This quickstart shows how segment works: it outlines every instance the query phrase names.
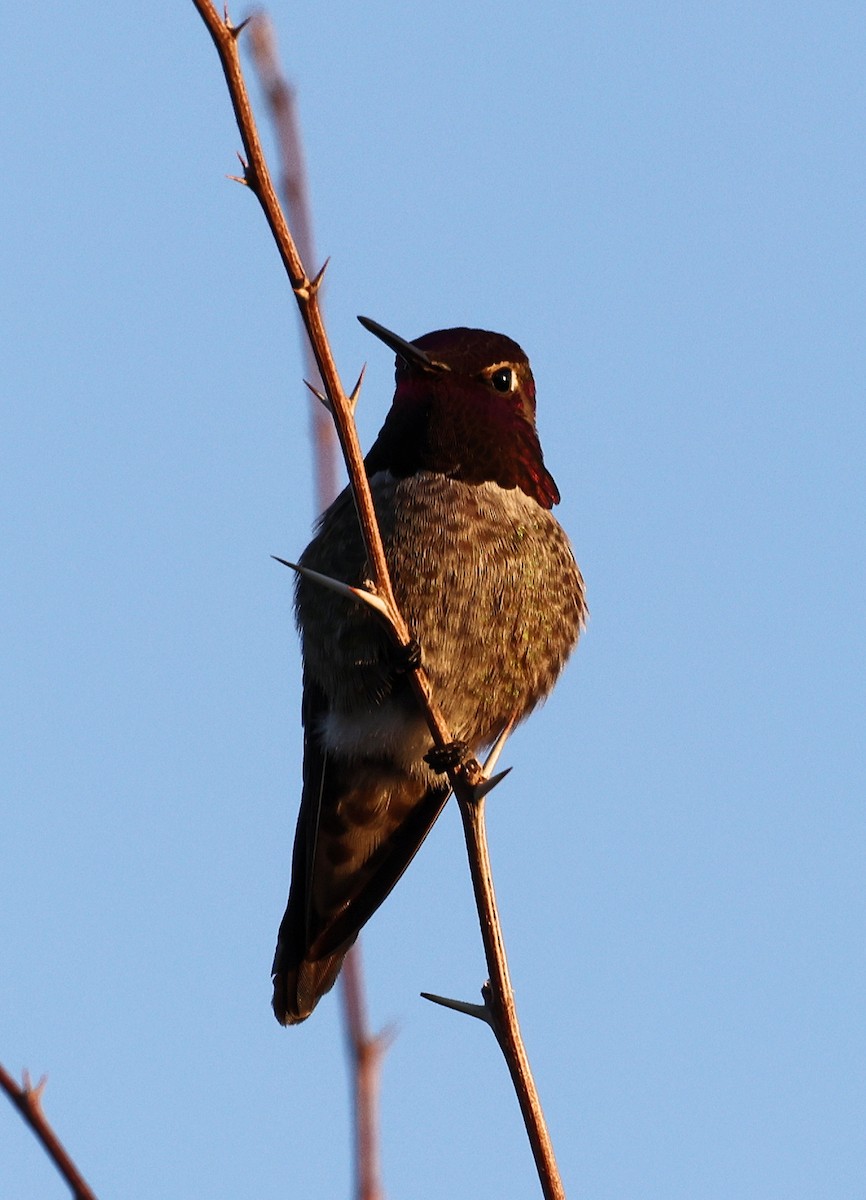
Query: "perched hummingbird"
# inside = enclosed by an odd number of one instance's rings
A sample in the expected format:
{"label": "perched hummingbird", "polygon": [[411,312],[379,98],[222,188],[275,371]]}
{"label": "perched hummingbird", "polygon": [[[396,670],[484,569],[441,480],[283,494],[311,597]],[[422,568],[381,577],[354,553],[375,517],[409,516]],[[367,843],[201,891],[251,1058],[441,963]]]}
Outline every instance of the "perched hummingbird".
{"label": "perched hummingbird", "polygon": [[[365,317],[361,323],[396,353],[396,390],[392,406],[365,463],[397,602],[423,653],[423,663],[451,733],[474,754],[491,745],[510,720],[521,720],[547,696],[574,646],[587,614],[582,580],[567,538],[550,510],[561,497],[544,463],[535,423],[535,387],[527,357],[515,342],[500,334],[465,328],[434,331],[409,343]],[[294,846],[291,888],[272,967],[275,1015],[283,1025],[303,1021],[336,980],[345,954],[410,863],[446,802],[450,784],[424,760],[433,745],[399,654],[372,610],[298,576],[295,611],[302,641],[304,753],[302,798]],[[347,488],[324,513],[300,564],[356,587],[370,576],[351,492]]]}

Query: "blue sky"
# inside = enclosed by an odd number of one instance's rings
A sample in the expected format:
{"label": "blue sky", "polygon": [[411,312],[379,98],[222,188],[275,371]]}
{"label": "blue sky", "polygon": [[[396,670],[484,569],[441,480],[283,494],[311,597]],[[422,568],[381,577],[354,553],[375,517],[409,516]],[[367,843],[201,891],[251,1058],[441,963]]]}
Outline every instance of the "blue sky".
{"label": "blue sky", "polygon": [[[326,303],[333,344],[347,382],[370,360],[359,425],[368,445],[391,399],[391,357],[353,319],[362,311],[407,336],[464,323],[508,332],[530,353],[538,383],[540,433],[590,595],[591,625],[555,694],[505,751],[513,773],[490,801],[492,851],[523,1026],[569,1194],[591,1200],[862,1197],[866,1181],[866,1000],[864,756],[864,18],[859,4],[509,4],[335,4],[273,11],[285,63],[298,86],[320,254],[333,256]],[[50,1077],[45,1107],[100,1197],[349,1196],[349,1124],[339,1005],[329,999],[302,1029],[280,1030],[269,1013],[269,965],[284,898],[300,778],[299,667],[287,572],[268,557],[299,552],[313,522],[305,395],[292,300],[255,200],[226,179],[239,143],[214,51],[191,4],[20,6],[5,18],[0,299],[5,348],[0,426],[3,588],[0,1062]],[[423,1003],[422,989],[475,999],[485,974],[456,813],[449,807],[414,866],[363,937],[372,1021],[398,1031],[383,1076],[383,1159],[388,1196],[536,1195],[531,1161],[503,1065],[484,1027]],[[11,1108],[0,1110],[0,1191],[11,1200],[66,1194]]]}

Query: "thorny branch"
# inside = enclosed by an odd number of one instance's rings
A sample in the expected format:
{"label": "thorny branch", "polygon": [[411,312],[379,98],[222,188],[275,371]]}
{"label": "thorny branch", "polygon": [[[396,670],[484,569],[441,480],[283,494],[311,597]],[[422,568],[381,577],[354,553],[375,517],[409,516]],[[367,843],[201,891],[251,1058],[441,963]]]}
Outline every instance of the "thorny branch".
{"label": "thorny branch", "polygon": [[29,1075],[25,1070],[21,1086],[0,1066],[0,1086],[18,1109],[26,1123],[30,1125],[45,1151],[69,1186],[76,1200],[96,1200],[95,1195],[85,1181],[44,1115],[41,1102],[46,1080],[44,1076],[34,1087],[30,1080]]}
{"label": "thorny branch", "polygon": [[[241,66],[237,41],[244,24],[234,26],[227,15],[220,17],[211,0],[192,0],[214,42],[223,69],[245,151],[243,180],[259,200],[291,283],[311,343],[346,462],[372,576],[372,590],[396,644],[407,648],[412,644],[411,633],[396,604],[352,414],[353,403],[341,384],[323,322],[318,297],[324,267],[312,280],[308,277],[278,200],[262,150]],[[564,1200],[565,1194],[519,1029],[492,882],[484,827],[483,796],[490,786],[476,760],[472,759],[448,770],[449,777],[460,807],[483,942],[491,979],[483,992],[491,1023],[513,1079],[546,1200]],[[432,692],[427,674],[419,667],[410,677],[437,750],[450,746],[453,740]]]}
{"label": "thorny branch", "polygon": [[[387,1034],[372,1034],[367,1021],[360,939],[350,948],[341,971],[340,980],[354,1114],[355,1200],[382,1200],[379,1142],[379,1092],[382,1062],[389,1040]],[[273,26],[267,14],[259,12],[250,20],[250,44],[258,77],[267,99],[272,125],[277,138],[280,167],[280,189],[302,262],[313,262],[313,226],[302,143],[293,89],[285,78],[279,60]],[[323,405],[311,395],[310,402],[317,511],[323,511],[336,496],[336,439],[333,424]],[[322,386],[309,339],[302,337],[307,377],[318,392]]]}

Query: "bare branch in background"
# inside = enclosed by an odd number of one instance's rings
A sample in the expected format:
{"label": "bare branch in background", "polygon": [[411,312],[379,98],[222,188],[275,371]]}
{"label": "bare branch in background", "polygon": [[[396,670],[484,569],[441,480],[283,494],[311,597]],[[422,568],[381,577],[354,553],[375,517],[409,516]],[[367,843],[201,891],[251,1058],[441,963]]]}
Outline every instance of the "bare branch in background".
{"label": "bare branch in background", "polygon": [[76,1200],[96,1200],[96,1196],[87,1184],[46,1118],[42,1109],[42,1096],[47,1081],[44,1076],[35,1086],[31,1084],[28,1072],[24,1071],[21,1086],[0,1066],[0,1085],[32,1130],[66,1182]]}
{"label": "bare branch in background", "polygon": [[388,1033],[372,1035],[369,1030],[366,1011],[359,941],[346,956],[341,973],[343,1002],[348,1050],[353,1066],[356,1151],[356,1200],[383,1200],[384,1194],[381,1184],[379,1121],[379,1093],[382,1060],[390,1042]]}
{"label": "bare branch in background", "polygon": [[[369,1033],[359,941],[348,952],[341,975],[341,991],[352,1082],[355,1134],[355,1200],[382,1200],[379,1142],[379,1098],[381,1063],[388,1044],[386,1037]],[[294,88],[287,81],[280,65],[273,25],[265,12],[254,15],[248,27],[254,63],[268,102],[272,125],[276,133],[281,169],[280,189],[303,263],[314,262],[313,224]],[[314,450],[314,466],[317,512],[323,511],[336,496],[336,460],[337,442],[327,397],[323,397],[321,379],[309,339],[301,336],[310,391],[319,403],[311,403],[310,416]],[[353,408],[363,379],[363,370],[350,399]]]}
{"label": "bare branch in background", "polygon": [[[285,77],[280,66],[274,29],[267,13],[257,13],[250,21],[249,29],[251,50],[258,75],[267,99],[280,157],[280,189],[301,259],[306,265],[315,261],[313,231],[304,154],[294,90]],[[315,451],[317,512],[323,511],[335,497],[337,490],[336,455],[337,446],[333,423],[319,405],[310,405],[310,420]],[[312,385],[321,391],[321,379],[309,340],[304,336],[302,346],[306,364],[305,371]]]}
{"label": "bare branch in background", "polygon": [[[309,279],[278,200],[261,147],[239,59],[237,40],[240,29],[220,16],[210,0],[192,0],[214,42],[223,69],[247,158],[244,179],[260,202],[293,288],[302,318],[309,335],[346,462],[375,590],[388,612],[386,626],[397,646],[408,649],[416,644],[396,604],[352,414],[352,404],[340,380],[323,323],[318,296],[320,277]],[[448,767],[448,776],[460,806],[478,914],[490,978],[484,994],[494,1031],[512,1076],[546,1200],[564,1200],[565,1195],[548,1132],[519,1029],[492,884],[484,825],[483,796],[477,787],[487,782],[478,762],[472,759]],[[429,679],[421,666],[408,675],[438,751],[453,747],[453,739],[433,695]]]}

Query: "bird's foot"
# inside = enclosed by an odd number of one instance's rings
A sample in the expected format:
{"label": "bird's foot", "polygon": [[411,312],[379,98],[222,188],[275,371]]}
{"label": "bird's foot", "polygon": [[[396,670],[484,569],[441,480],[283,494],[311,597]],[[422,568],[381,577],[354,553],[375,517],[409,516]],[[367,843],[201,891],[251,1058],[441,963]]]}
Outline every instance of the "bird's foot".
{"label": "bird's foot", "polygon": [[472,758],[467,741],[455,740],[442,747],[435,747],[424,755],[424,761],[437,773],[443,774],[453,769],[465,766]]}
{"label": "bird's foot", "polygon": [[420,644],[413,636],[406,644],[394,648],[393,655],[392,669],[397,675],[409,674],[422,666],[422,652]]}

